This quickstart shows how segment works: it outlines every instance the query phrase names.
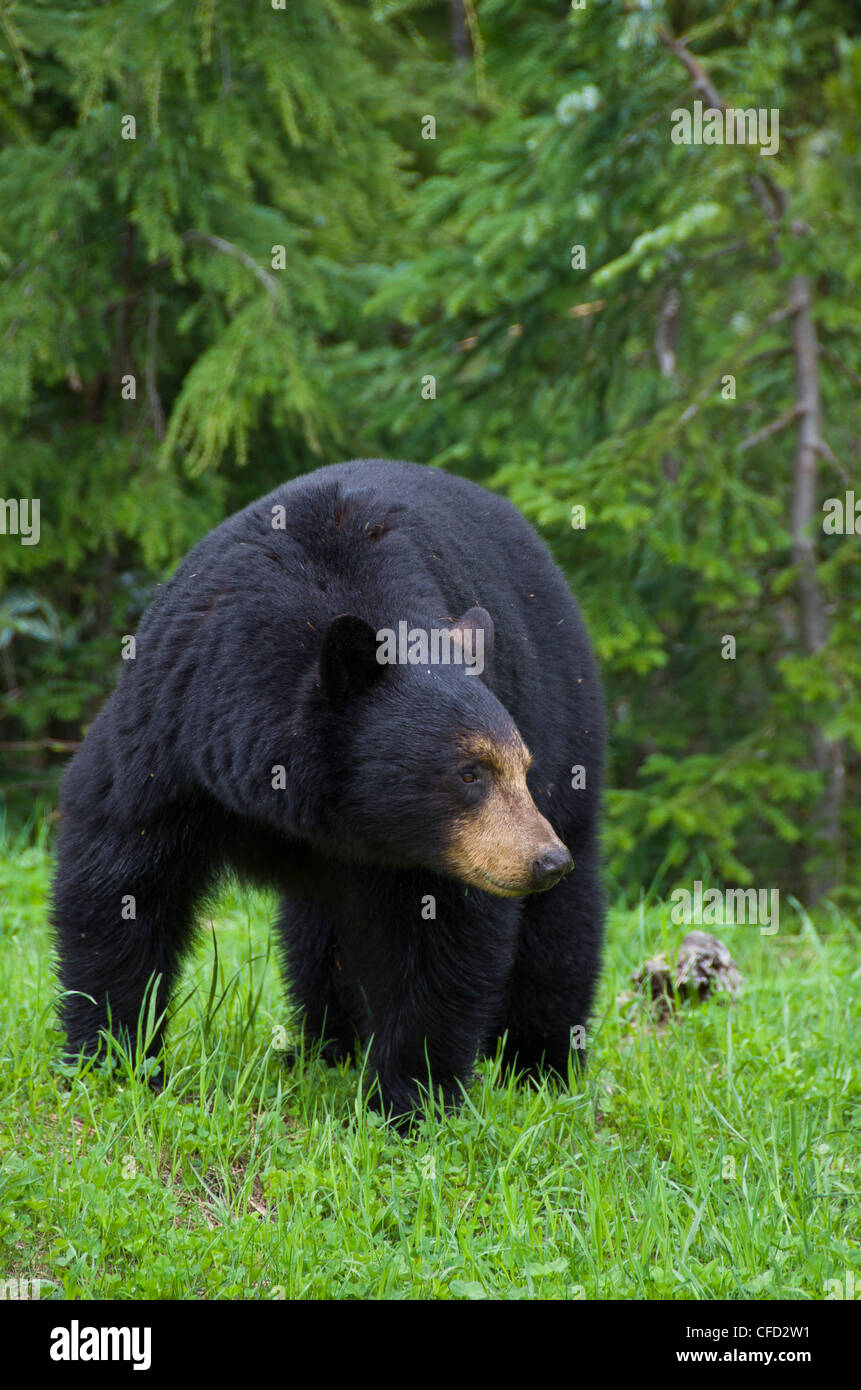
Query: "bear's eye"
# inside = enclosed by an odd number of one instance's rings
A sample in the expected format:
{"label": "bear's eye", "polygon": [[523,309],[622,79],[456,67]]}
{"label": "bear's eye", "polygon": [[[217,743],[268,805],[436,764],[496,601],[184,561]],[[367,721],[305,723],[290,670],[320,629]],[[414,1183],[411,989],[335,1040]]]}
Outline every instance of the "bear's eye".
{"label": "bear's eye", "polygon": [[462,770],[460,774],[461,780],[466,783],[474,783],[480,780],[480,771],[478,767],[473,767]]}

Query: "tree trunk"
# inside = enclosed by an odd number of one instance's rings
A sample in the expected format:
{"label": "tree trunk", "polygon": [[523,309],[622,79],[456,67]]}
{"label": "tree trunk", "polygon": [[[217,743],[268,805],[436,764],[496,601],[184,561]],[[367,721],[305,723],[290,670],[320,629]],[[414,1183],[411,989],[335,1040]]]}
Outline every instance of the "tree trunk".
{"label": "tree trunk", "polygon": [[[819,353],[810,281],[800,274],[791,283],[798,425],[791,514],[793,557],[797,570],[802,643],[806,652],[812,656],[824,646],[828,633],[828,619],[816,574],[816,550],[813,534],[820,516],[816,509],[818,456],[822,450],[822,407],[818,362]],[[822,855],[824,862],[810,874],[809,897],[814,903],[832,889],[838,878],[841,853],[840,830],[845,773],[841,744],[829,741],[815,725],[812,736],[814,765],[823,776],[826,790],[813,818],[816,835],[814,854]]]}
{"label": "tree trunk", "polygon": [[467,62],[471,55],[471,47],[464,6],[464,0],[450,0],[451,30],[451,39],[452,49],[456,62]]}

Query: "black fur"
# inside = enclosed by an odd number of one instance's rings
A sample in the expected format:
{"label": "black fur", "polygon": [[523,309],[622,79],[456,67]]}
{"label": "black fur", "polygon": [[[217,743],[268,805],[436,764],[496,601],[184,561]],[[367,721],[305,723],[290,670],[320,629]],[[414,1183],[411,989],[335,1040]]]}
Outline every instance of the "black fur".
{"label": "black fur", "polygon": [[[454,1104],[479,1052],[491,1052],[506,1032],[506,1061],[526,1071],[567,1073],[572,1028],[587,1021],[599,969],[603,914],[596,836],[605,729],[599,680],[579,611],[548,551],[509,502],[455,476],[410,464],[360,459],[295,479],[226,521],[194,547],[140,623],[135,653],[65,776],[53,911],[69,1051],[95,1054],[109,1017],[114,1035],[134,1040],[147,982],[158,976],[157,1011],[163,1011],[192,931],[195,906],[227,867],[283,892],[280,926],[287,977],[310,1037],[326,1037],[326,1055],[336,1060],[373,1035],[370,1062],[382,1105],[400,1115],[414,1108],[427,1078]],[[527,781],[536,805],[573,854],[574,870],[547,893],[500,899],[441,873],[440,853],[452,816],[463,811],[452,784],[457,736],[466,728],[503,736],[514,720],[534,759]],[[490,611],[495,629],[491,658],[481,679],[456,666],[377,666],[368,659],[366,628],[441,626],[478,604]],[[586,789],[571,789],[573,765],[586,767]],[[427,894],[436,898],[436,920],[420,915]],[[285,507],[286,529],[273,528],[273,508]],[[124,895],[135,897],[135,918],[122,915]],[[273,786],[273,768],[285,768],[284,788]]]}

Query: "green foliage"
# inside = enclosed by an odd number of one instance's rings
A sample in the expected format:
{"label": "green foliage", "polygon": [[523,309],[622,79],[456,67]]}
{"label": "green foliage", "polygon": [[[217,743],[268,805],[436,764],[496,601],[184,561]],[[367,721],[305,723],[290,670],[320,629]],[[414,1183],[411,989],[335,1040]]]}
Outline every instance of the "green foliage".
{"label": "green foliage", "polygon": [[[396,227],[410,187],[406,156],[391,128],[406,106],[388,72],[403,43],[355,5],[331,3],[279,11],[237,3],[198,6],[125,0],[121,6],[19,4],[3,15],[7,62],[0,64],[0,116],[9,139],[0,156],[0,339],[0,450],[3,496],[41,499],[41,542],[29,548],[0,537],[0,587],[27,588],[61,617],[73,640],[49,644],[19,624],[0,702],[0,729],[9,744],[33,732],[75,740],[116,672],[119,635],[133,629],[153,585],[211,525],[284,478],[332,457],[339,431],[341,389],[326,354],[330,344],[353,344],[373,266],[391,259],[404,242]],[[45,756],[28,771],[38,784],[56,759]],[[284,271],[270,270],[275,246],[283,246]],[[123,139],[123,121],[135,117],[136,139]],[[123,399],[123,381],[135,379],[135,400]]]}
{"label": "green foliage", "polygon": [[[448,5],[334,0],[277,10],[230,0],[204,5],[22,3],[4,10],[0,72],[0,339],[0,451],[3,497],[40,497],[43,533],[37,547],[0,535],[0,585],[35,601],[1,651],[0,741],[76,740],[113,678],[121,633],[132,631],[152,585],[219,518],[292,474],[359,453],[397,454],[449,467],[506,492],[545,535],[581,599],[605,669],[613,742],[607,844],[611,874],[630,899],[710,865],[728,881],[769,883],[807,897],[824,853],[846,899],[861,895],[858,861],[846,851],[861,832],[861,580],[857,534],[814,536],[828,640],[813,652],[802,633],[791,531],[797,388],[790,286],[799,274],[811,284],[824,424],[815,506],[853,486],[859,448],[861,55],[857,10],[848,0],[595,4],[576,11],[550,0],[489,0],[467,7],[472,63],[451,61]],[[767,158],[748,145],[673,145],[671,114],[700,97],[668,34],[681,34],[729,106],[780,111],[780,149]],[[839,842],[822,843],[819,811],[828,788],[814,753],[814,727],[838,748],[845,773]],[[49,791],[57,754],[24,755],[25,788]],[[136,117],[136,140],[121,138],[126,115]],[[421,138],[426,115],[436,117],[436,139]],[[122,379],[135,376],[136,399],[123,399]],[[726,635],[736,637],[736,659],[723,659]],[[585,507],[585,529],[571,526],[574,506]],[[425,376],[436,377],[435,400],[420,391]]]}

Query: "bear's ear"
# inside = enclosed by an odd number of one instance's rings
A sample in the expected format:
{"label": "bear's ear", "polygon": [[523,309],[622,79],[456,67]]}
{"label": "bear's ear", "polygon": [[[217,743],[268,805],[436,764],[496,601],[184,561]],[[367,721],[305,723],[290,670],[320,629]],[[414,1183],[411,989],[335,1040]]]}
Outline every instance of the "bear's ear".
{"label": "bear's ear", "polygon": [[483,631],[483,650],[485,658],[489,657],[492,651],[494,635],[494,625],[490,613],[482,607],[475,606],[466,611],[452,627],[452,631],[479,630]]}
{"label": "bear's ear", "polygon": [[319,661],[320,679],[325,692],[333,702],[338,702],[350,695],[356,695],[378,680],[385,667],[377,661],[378,644],[374,629],[364,620],[352,615],[342,615],[332,620],[325,631]]}

